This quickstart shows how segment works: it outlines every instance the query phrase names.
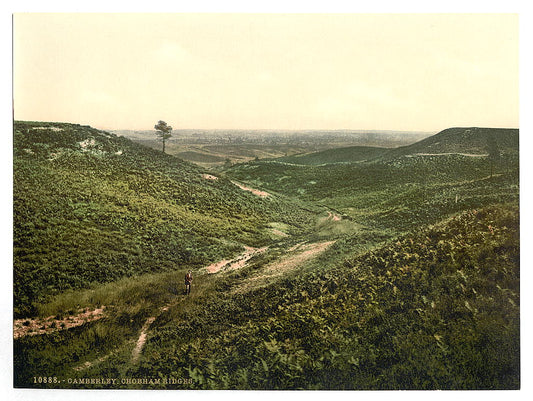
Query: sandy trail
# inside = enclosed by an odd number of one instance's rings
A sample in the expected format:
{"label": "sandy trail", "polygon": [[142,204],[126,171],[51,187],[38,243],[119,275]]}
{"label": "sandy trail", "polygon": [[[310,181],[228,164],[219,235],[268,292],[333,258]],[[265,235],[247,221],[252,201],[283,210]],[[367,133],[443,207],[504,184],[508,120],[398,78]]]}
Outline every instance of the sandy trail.
{"label": "sandy trail", "polygon": [[202,174],[202,177],[207,180],[211,180],[214,181],[218,180],[218,177],[208,174]]}
{"label": "sandy trail", "polygon": [[441,156],[458,155],[468,157],[486,157],[490,155],[486,154],[472,154],[466,153],[452,152],[448,152],[446,153],[416,153],[412,155],[407,155],[407,157],[420,156]]}
{"label": "sandy trail", "polygon": [[[298,267],[316,257],[336,241],[328,241],[316,243],[299,243],[288,250],[288,254],[269,264],[258,274],[245,280],[234,292],[245,292],[255,285],[260,284],[270,278],[280,276]],[[105,307],[92,310],[86,309],[76,315],[60,319],[53,317],[37,319],[20,319],[14,321],[14,337],[18,338],[27,335],[35,335],[48,333],[73,327],[102,318],[104,314]],[[238,269],[244,267],[249,260],[256,255],[264,253],[269,247],[258,248],[245,247],[245,251],[233,259],[224,260],[205,267],[209,274]],[[142,327],[139,336],[131,353],[131,363],[136,365],[142,353],[151,326],[158,317],[179,301],[175,301],[160,308],[158,313],[148,318]],[[88,361],[72,369],[80,372],[108,359],[115,351],[92,361]],[[328,218],[335,219],[333,215],[329,215]]]}
{"label": "sandy trail", "polygon": [[317,257],[331,246],[336,241],[324,241],[326,242],[312,243],[307,244],[305,243],[298,244],[287,250],[289,254],[276,261],[269,264],[258,274],[245,280],[242,284],[233,291],[235,293],[243,293],[248,291],[255,286],[267,281],[268,279],[278,277],[285,274],[289,271],[301,266],[305,263]]}
{"label": "sandy trail", "polygon": [[147,334],[148,330],[151,325],[155,320],[158,316],[152,316],[147,319],[141,330],[141,332],[136,344],[135,348],[133,349],[131,361],[132,364],[135,364],[138,360],[144,346],[147,338]]}
{"label": "sandy trail", "polygon": [[[219,261],[210,265],[205,268],[209,274],[217,273],[221,271],[235,270],[244,267],[249,260],[254,256],[262,253],[266,251],[269,247],[255,248],[246,246],[245,251],[233,259]],[[133,364],[137,363],[147,339],[147,335],[151,325],[162,312],[168,310],[175,302],[171,304],[168,304],[160,309],[160,313],[158,315],[149,317],[145,322],[142,328],[135,347],[132,352],[131,363]]]}
{"label": "sandy trail", "polygon": [[[288,271],[293,269],[316,257],[336,241],[329,241],[325,242],[308,244],[304,243],[299,244],[291,248],[292,254],[285,257],[278,261],[269,264],[262,270],[260,275],[249,278],[238,288],[239,292],[245,292],[247,288],[265,279],[282,275]],[[221,261],[205,267],[209,274],[213,274],[222,271],[234,270],[244,267],[249,260],[254,256],[265,252],[269,247],[258,248],[245,247],[245,251],[234,259]],[[149,317],[145,322],[132,352],[131,363],[133,364],[137,363],[147,339],[147,335],[151,325],[159,315]],[[171,307],[171,303],[161,308],[161,312],[168,310]]]}
{"label": "sandy trail", "polygon": [[342,218],[336,214],[335,214],[330,211],[328,211],[328,215],[327,220],[336,221],[340,221]]}
{"label": "sandy trail", "polygon": [[219,271],[234,270],[239,269],[245,266],[248,261],[253,257],[266,251],[269,247],[256,248],[245,246],[245,251],[233,259],[228,259],[217,262],[210,265],[205,268],[207,272],[211,274],[221,272]]}
{"label": "sandy trail", "polygon": [[[137,363],[141,354],[147,339],[147,335],[151,325],[157,318],[161,313],[168,310],[172,306],[176,304],[176,302],[172,302],[160,308],[160,313],[154,316],[149,317],[145,322],[142,328],[139,336],[132,351],[131,361],[132,365]],[[117,349],[107,354],[92,361],[87,361],[80,365],[72,368],[76,371],[81,371],[85,370],[106,360],[112,355],[117,353]]]}
{"label": "sandy trail", "polygon": [[255,195],[260,197],[265,198],[270,196],[270,194],[264,191],[262,191],[248,187],[244,185],[234,181],[231,181],[232,183],[241,189],[245,191],[248,191]]}
{"label": "sandy trail", "polygon": [[166,305],[161,308],[159,314],[149,317],[145,322],[142,328],[135,347],[132,352],[131,363],[133,364],[137,363],[143,348],[146,342],[147,338],[148,331],[153,322],[157,319],[161,313],[168,310],[172,306],[176,304],[176,301]]}
{"label": "sandy trail", "polygon": [[80,311],[75,315],[70,315],[60,319],[55,316],[45,317],[47,318],[23,319],[16,319],[13,326],[14,330],[13,334],[15,339],[17,339],[29,335],[40,335],[68,329],[79,326],[85,323],[94,321],[104,317],[104,311],[105,307],[101,307],[93,310],[87,309]]}
{"label": "sandy trail", "polygon": [[79,366],[73,367],[73,370],[80,372],[100,363],[104,362],[106,360],[112,355],[116,353],[116,351],[115,351],[100,357],[93,361],[87,361],[80,365]]}

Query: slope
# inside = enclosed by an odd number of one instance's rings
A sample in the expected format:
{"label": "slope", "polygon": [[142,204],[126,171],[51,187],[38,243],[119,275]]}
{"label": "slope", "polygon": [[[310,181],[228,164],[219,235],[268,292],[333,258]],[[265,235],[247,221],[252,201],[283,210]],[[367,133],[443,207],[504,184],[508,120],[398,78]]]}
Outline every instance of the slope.
{"label": "slope", "polygon": [[288,235],[297,233],[314,220],[313,214],[275,196],[263,199],[241,189],[223,177],[212,177],[197,166],[134,143],[129,140],[89,127],[71,124],[32,122],[15,122],[14,131],[14,269],[15,315],[21,316],[35,313],[37,304],[51,295],[71,289],[87,287],[92,284],[114,281],[122,277],[175,269],[179,266],[199,267],[211,261],[239,253],[245,246],[261,246],[271,241],[272,235],[268,224],[275,222],[286,225]]}
{"label": "slope", "polygon": [[[279,159],[251,162],[234,166],[225,171],[228,176],[267,191],[273,190],[295,198],[324,205],[336,211],[344,217],[372,230],[390,230],[393,236],[419,226],[436,222],[444,216],[471,207],[480,207],[505,201],[518,201],[519,180],[518,131],[498,129],[458,129],[452,128],[406,147],[389,150],[381,156],[369,161],[337,164],[314,165],[292,164]],[[339,152],[336,162],[347,159],[344,149]],[[359,154],[364,154],[362,147]]]}
{"label": "slope", "polygon": [[[35,125],[18,127],[16,170],[16,207],[23,212],[27,206],[38,218],[23,214],[16,226],[40,250],[28,261],[21,247],[15,253],[23,261],[28,285],[54,283],[55,287],[40,289],[45,293],[62,292],[39,306],[40,316],[51,316],[57,326],[90,310],[102,317],[71,328],[15,339],[15,383],[17,387],[59,388],[324,389],[515,389],[520,387],[518,162],[514,157],[503,154],[492,176],[487,158],[457,155],[404,157],[367,163],[319,166],[308,166],[262,161],[235,166],[226,173],[251,187],[267,190],[270,195],[263,198],[189,164],[141,147],[116,147],[116,138],[82,126]],[[73,233],[71,242],[87,253],[86,242],[98,237],[100,254],[109,255],[115,250],[106,245],[125,238],[142,250],[130,260],[156,269],[125,272],[109,283],[94,284],[84,290],[60,290],[57,279],[77,278],[75,270],[62,278],[62,270],[47,265],[61,249],[48,249],[41,243],[69,245],[60,229]],[[189,255],[198,255],[198,248],[210,255],[174,265],[177,256],[156,249],[170,238],[190,240]],[[196,267],[193,295],[181,296],[182,272],[190,266]],[[93,213],[76,214],[63,204],[63,198],[91,202]],[[131,220],[138,231],[167,229],[157,243],[148,235],[139,240],[132,232]],[[287,204],[281,194],[294,196],[296,206],[302,201],[323,213],[318,215]],[[72,142],[53,135],[81,129],[85,133]],[[56,382],[35,382],[42,372],[54,372]],[[117,383],[88,383],[85,379],[116,378]],[[79,227],[89,227],[83,237],[72,230],[80,215]],[[27,141],[26,135],[38,136],[47,130],[41,141]],[[151,246],[152,257],[147,265],[145,244]],[[106,270],[104,265],[98,265],[87,276]],[[109,231],[107,218],[120,220]],[[130,251],[130,244],[118,244],[116,249]],[[79,251],[64,248],[62,258]],[[34,187],[42,203],[30,198]],[[50,152],[50,136],[58,143]],[[211,262],[225,262],[210,271]],[[113,261],[108,266],[116,268],[125,264]],[[275,235],[279,231],[303,236]],[[37,320],[25,320],[32,329]],[[119,177],[119,187],[110,177]],[[92,260],[102,256],[93,251]]]}
{"label": "slope", "polygon": [[[83,333],[67,331],[60,335],[25,338],[16,342],[16,366],[26,366],[27,370],[16,370],[29,376],[45,367],[59,373],[59,377],[82,380],[87,377],[146,378],[146,382],[121,382],[117,385],[100,383],[101,388],[288,389],[516,389],[520,387],[519,324],[519,248],[518,209],[511,204],[478,210],[471,210],[367,252],[325,266],[350,243],[340,241],[330,246],[315,266],[280,278],[271,285],[249,286],[251,282],[264,267],[267,271],[272,265],[269,259],[260,260],[244,271],[233,271],[203,282],[200,293],[179,303],[170,304],[152,320],[148,315],[131,323],[119,323],[132,315],[118,316],[88,326]],[[143,333],[148,320],[151,327],[142,353],[133,364],[131,358],[134,343],[102,355],[93,355],[95,362],[82,371],[77,369],[83,361],[75,358],[91,354],[86,347],[93,343],[104,344],[119,331],[133,327]],[[79,381],[72,384],[65,380],[54,386],[68,388],[95,388],[92,384]],[[163,277],[147,290],[154,292],[164,290]],[[26,365],[37,354],[42,366]],[[36,383],[35,387],[53,387]]]}
{"label": "slope", "polygon": [[[225,300],[222,296],[206,302],[208,313],[179,313],[160,319],[155,333],[147,344],[144,366],[132,373],[144,377],[155,370],[163,375],[189,376],[195,379],[191,388],[292,389],[519,389],[519,259],[518,216],[516,208],[505,206],[465,212],[419,233],[400,238],[396,242],[348,260],[334,268],[289,277],[273,286],[257,289],[251,293]],[[241,284],[232,280],[236,288]]]}
{"label": "slope", "polygon": [[460,154],[467,155],[488,155],[494,150],[504,156],[513,156],[517,157],[519,146],[519,133],[518,129],[468,127],[469,128],[450,128],[410,145],[389,150],[384,157],[390,159],[408,155]]}
{"label": "slope", "polygon": [[342,148],[330,149],[318,152],[304,154],[278,158],[276,160],[281,162],[305,165],[317,165],[337,163],[345,163],[360,162],[370,160],[380,156],[387,152],[387,148],[364,146],[352,146]]}

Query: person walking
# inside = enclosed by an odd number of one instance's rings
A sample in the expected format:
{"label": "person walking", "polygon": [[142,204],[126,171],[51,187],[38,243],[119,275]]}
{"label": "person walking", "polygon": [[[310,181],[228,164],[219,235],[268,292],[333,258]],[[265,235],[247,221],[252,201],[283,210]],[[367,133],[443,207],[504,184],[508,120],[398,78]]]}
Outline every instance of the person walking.
{"label": "person walking", "polygon": [[185,278],[185,291],[186,295],[189,295],[191,290],[191,284],[193,280],[192,274],[190,270],[186,273]]}

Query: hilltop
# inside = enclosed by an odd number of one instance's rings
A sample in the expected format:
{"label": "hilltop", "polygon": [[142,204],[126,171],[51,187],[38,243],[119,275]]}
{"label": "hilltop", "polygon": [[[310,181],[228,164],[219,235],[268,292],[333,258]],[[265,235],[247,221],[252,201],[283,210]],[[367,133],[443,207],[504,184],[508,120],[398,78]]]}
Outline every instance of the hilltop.
{"label": "hilltop", "polygon": [[352,146],[348,147],[330,149],[318,152],[295,155],[287,157],[282,157],[275,159],[277,161],[296,164],[307,165],[316,165],[340,163],[345,163],[362,162],[371,160],[381,156],[389,150],[388,148],[364,146]]}
{"label": "hilltop", "polygon": [[515,129],[483,128],[470,127],[468,128],[450,128],[411,144],[397,147],[350,146],[324,150],[317,152],[306,153],[272,159],[280,162],[307,165],[362,162],[380,160],[391,160],[403,157],[460,155],[468,157],[486,157],[492,152],[497,152],[500,156],[513,157],[518,157],[519,145],[519,131]]}
{"label": "hilltop", "polygon": [[[226,174],[254,186],[276,191],[295,198],[328,206],[342,215],[368,229],[392,230],[396,233],[422,225],[436,222],[444,216],[468,207],[479,207],[518,198],[518,130],[508,129],[471,128],[452,128],[410,145],[393,149],[352,147],[283,158],[254,161],[236,165],[226,169]],[[489,147],[495,155],[489,157]]]}
{"label": "hilltop", "polygon": [[430,137],[421,140],[413,144],[390,150],[384,157],[390,159],[408,155],[427,155],[450,154],[470,155],[479,156],[487,156],[491,151],[491,146],[502,155],[517,157],[519,148],[519,129],[486,128],[472,127],[467,128],[452,128],[446,129]]}

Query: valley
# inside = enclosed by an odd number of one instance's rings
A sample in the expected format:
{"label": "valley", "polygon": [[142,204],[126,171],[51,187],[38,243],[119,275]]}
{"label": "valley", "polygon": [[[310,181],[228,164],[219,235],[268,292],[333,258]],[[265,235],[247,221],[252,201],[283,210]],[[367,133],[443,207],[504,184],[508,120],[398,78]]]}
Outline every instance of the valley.
{"label": "valley", "polygon": [[[337,130],[299,130],[286,131],[276,130],[198,130],[176,130],[172,138],[167,143],[167,153],[199,165],[213,169],[219,169],[232,164],[247,162],[255,159],[278,158],[297,156],[312,157],[314,152],[328,151],[336,153],[338,149],[358,145],[364,147],[366,155],[373,147],[386,148],[393,148],[414,143],[433,134],[426,132],[363,131]],[[160,150],[162,145],[155,137],[153,131],[117,130],[113,133],[149,147]]]}
{"label": "valley", "polygon": [[[14,128],[14,356],[16,387],[51,388],[95,388],[85,378],[114,378],[96,388],[170,389],[333,389],[384,390],[413,389],[516,389],[520,387],[519,155],[517,130],[481,128],[451,128],[432,135],[426,133],[342,132],[276,134],[221,132],[180,132],[164,153],[143,133],[129,133],[130,138],[76,124],[15,121]],[[184,295],[183,276],[190,269],[194,277],[191,295]],[[52,382],[34,382],[35,376],[56,377]]]}

